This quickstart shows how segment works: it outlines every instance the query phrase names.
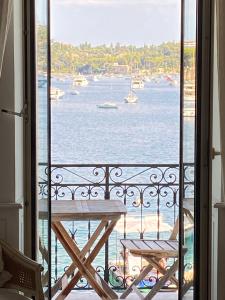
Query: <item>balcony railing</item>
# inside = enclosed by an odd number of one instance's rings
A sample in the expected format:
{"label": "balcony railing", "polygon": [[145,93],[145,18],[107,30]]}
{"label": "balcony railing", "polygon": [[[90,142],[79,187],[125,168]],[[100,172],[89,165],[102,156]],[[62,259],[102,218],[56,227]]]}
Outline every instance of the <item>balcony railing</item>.
{"label": "balcony railing", "polygon": [[[104,249],[97,257],[94,264],[98,271],[111,286],[117,289],[123,289],[130,283],[144,265],[143,261],[128,257],[120,243],[120,238],[144,238],[165,239],[169,238],[179,212],[179,166],[176,164],[123,164],[116,165],[110,164],[53,164],[51,168],[51,196],[54,200],[101,199],[121,200],[126,206],[128,212],[126,216],[121,218]],[[53,280],[57,280],[64,270],[71,262],[60,243],[55,239],[53,234],[52,243],[52,268]],[[83,246],[89,238],[91,233],[95,228],[98,223],[93,221],[85,222],[75,222],[67,222],[66,226],[73,239],[79,246]],[[194,187],[194,168],[192,164],[186,164],[184,171],[185,176],[184,180],[186,197],[192,196]],[[152,287],[158,279],[160,274],[152,272],[143,282],[142,287]],[[40,191],[40,197],[46,197],[47,186],[46,181],[41,179],[39,183]],[[76,288],[90,288],[87,282],[84,278],[77,284]],[[191,270],[191,263],[187,261],[187,268]],[[43,170],[44,175],[46,166],[44,164],[40,166]],[[171,264],[168,260],[167,264]]]}

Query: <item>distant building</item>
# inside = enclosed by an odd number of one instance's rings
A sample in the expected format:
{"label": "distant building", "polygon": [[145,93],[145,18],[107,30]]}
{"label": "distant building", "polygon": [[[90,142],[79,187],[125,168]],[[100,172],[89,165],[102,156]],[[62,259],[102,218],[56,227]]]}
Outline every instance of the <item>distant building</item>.
{"label": "distant building", "polygon": [[108,66],[108,72],[116,74],[123,74],[125,75],[129,73],[130,67],[128,65],[124,65],[116,63],[113,64]]}

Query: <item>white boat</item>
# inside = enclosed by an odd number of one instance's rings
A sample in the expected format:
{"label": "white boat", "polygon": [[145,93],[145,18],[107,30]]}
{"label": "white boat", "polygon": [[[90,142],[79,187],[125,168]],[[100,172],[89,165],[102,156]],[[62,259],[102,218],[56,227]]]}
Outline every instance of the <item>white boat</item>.
{"label": "white boat", "polygon": [[132,81],[132,89],[140,89],[144,88],[144,81],[141,79],[136,78],[135,80],[135,77]]}
{"label": "white boat", "polygon": [[145,82],[151,82],[151,78],[149,76],[145,76],[144,79]]}
{"label": "white boat", "polygon": [[88,80],[82,75],[78,75],[78,76],[74,78],[73,85],[75,86],[79,86],[83,87],[88,85]]}
{"label": "white boat", "polygon": [[136,103],[138,99],[137,95],[133,92],[132,87],[132,82],[131,80],[130,86],[130,90],[128,94],[124,99],[125,103]]}
{"label": "white boat", "polygon": [[95,82],[99,81],[98,77],[97,76],[93,76],[93,81]]}
{"label": "white boat", "polygon": [[128,95],[128,97],[127,95],[124,99],[126,103],[136,103],[138,99],[138,97],[134,94],[135,93],[131,90]]}
{"label": "white boat", "polygon": [[109,109],[118,109],[118,107],[115,103],[111,102],[105,102],[105,103],[97,105],[98,108]]}
{"label": "white boat", "polygon": [[179,81],[174,79],[170,82],[170,86],[175,87],[179,87]]}
{"label": "white boat", "polygon": [[50,96],[51,100],[57,100],[63,97],[65,93],[63,92],[65,91],[63,91],[58,88],[51,87],[53,88],[51,88],[51,92]]}
{"label": "white boat", "polygon": [[195,117],[195,108],[192,107],[192,108],[185,107],[183,110],[183,116],[186,117]]}
{"label": "white boat", "polygon": [[184,100],[191,101],[195,101],[195,83],[193,82],[188,82],[184,84]]}
{"label": "white boat", "polygon": [[79,91],[73,88],[72,88],[70,93],[72,94],[70,95],[79,95],[81,93]]}

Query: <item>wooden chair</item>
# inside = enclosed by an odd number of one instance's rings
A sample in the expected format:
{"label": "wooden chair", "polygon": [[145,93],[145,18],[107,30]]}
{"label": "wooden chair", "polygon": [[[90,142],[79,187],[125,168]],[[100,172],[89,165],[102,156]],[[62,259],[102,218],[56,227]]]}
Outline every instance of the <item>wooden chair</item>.
{"label": "wooden chair", "polygon": [[[129,250],[132,255],[144,258],[149,264],[143,269],[139,275],[125,291],[121,296],[120,299],[124,299],[133,291],[139,295],[141,299],[149,300],[153,298],[160,289],[164,286],[166,282],[170,281],[178,287],[178,281],[174,275],[177,271],[179,266],[179,244],[176,238],[178,233],[179,227],[179,221],[177,217],[174,228],[170,237],[168,240],[159,240],[137,239],[122,239],[121,242],[124,247]],[[149,273],[154,267],[162,276],[150,291],[145,297],[141,294],[137,288],[137,286]],[[169,258],[173,258],[173,264],[168,268],[163,267],[161,261]],[[187,249],[183,249],[184,253],[188,250]]]}
{"label": "wooden chair", "polygon": [[44,298],[41,281],[41,273],[42,269],[43,269],[41,265],[25,256],[20,252],[16,250],[0,239],[0,245],[2,248],[2,253],[4,264],[4,269],[10,273],[13,277],[7,283],[4,287],[8,289],[13,289],[18,291],[24,293],[25,296],[30,297],[35,297],[35,300],[44,300]]}

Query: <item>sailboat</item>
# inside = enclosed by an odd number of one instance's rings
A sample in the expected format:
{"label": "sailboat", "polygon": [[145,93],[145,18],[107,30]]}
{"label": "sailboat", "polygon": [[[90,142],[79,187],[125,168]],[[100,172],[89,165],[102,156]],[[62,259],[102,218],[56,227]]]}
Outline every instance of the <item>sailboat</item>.
{"label": "sailboat", "polygon": [[130,91],[126,97],[124,99],[126,103],[136,103],[138,99],[138,98],[132,90],[130,90]]}
{"label": "sailboat", "polygon": [[136,103],[138,99],[137,95],[136,95],[132,89],[132,82],[131,80],[130,89],[130,90],[128,94],[124,99],[125,103]]}

